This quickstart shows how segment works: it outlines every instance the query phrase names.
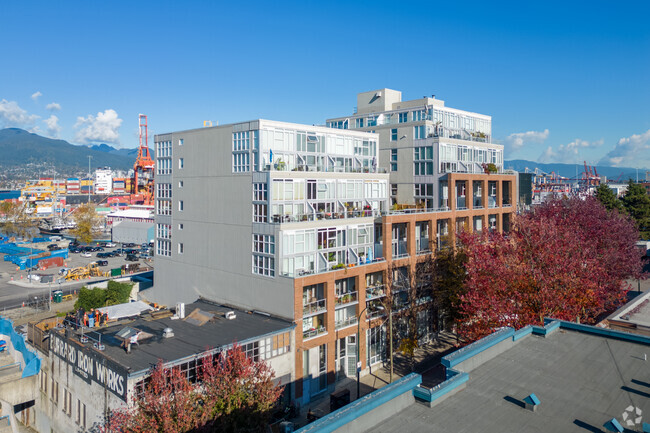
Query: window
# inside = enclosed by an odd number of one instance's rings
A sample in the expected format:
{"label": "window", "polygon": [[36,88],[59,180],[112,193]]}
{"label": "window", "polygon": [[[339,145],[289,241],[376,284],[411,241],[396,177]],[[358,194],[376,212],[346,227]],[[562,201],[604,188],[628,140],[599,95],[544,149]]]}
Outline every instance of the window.
{"label": "window", "polygon": [[396,184],[391,184],[391,196],[396,197],[398,193],[398,185]]}
{"label": "window", "polygon": [[178,186],[179,188],[183,188],[184,186],[184,181],[181,180],[178,182]]}
{"label": "window", "polygon": [[178,229],[181,230],[185,229],[184,228],[184,224],[183,223],[179,223],[178,225]]}
{"label": "window", "polygon": [[55,405],[58,405],[59,397],[59,393],[58,382],[54,380],[52,376],[51,383],[51,393],[50,397],[52,401]]}
{"label": "window", "polygon": [[398,116],[399,123],[404,123],[408,122],[408,112],[401,112],[403,113],[399,113]]}
{"label": "window", "polygon": [[171,184],[165,183],[156,183],[156,198],[171,198],[172,196],[171,188]]}
{"label": "window", "polygon": [[178,252],[179,254],[183,254],[184,252],[184,245],[183,243],[179,243],[178,246]]}
{"label": "window", "polygon": [[157,242],[157,248],[156,255],[170,257],[171,255],[171,241],[169,240],[164,240],[158,239]]}
{"label": "window", "polygon": [[253,204],[253,222],[261,223],[265,223],[268,222],[268,205],[266,204]]}
{"label": "window", "polygon": [[391,128],[391,141],[397,141],[398,132],[397,128],[393,128],[392,130]]}
{"label": "window", "polygon": [[267,201],[268,199],[268,185],[265,183],[254,183],[253,186],[253,200],[256,201]]}
{"label": "window", "polygon": [[356,119],[355,120],[355,127],[358,128],[363,128],[364,126],[364,118],[358,118]]}
{"label": "window", "polygon": [[178,141],[178,145],[181,146],[184,144],[184,139],[179,139]]}
{"label": "window", "polygon": [[163,224],[156,224],[156,237],[158,238],[167,239],[171,239],[171,225]]}
{"label": "window", "polygon": [[233,152],[232,169],[233,173],[250,171],[250,131],[239,132],[233,133]]}
{"label": "window", "polygon": [[86,427],[86,405],[83,403],[78,399],[77,400],[76,423],[82,427],[84,430]]}
{"label": "window", "polygon": [[184,158],[179,158],[178,163],[178,167],[179,169],[183,169],[184,167]]}
{"label": "window", "polygon": [[47,394],[47,380],[48,382],[47,372],[41,370],[39,374],[40,374],[40,389],[43,393]]}
{"label": "window", "polygon": [[259,275],[274,277],[275,273],[275,266],[273,257],[264,256],[253,254],[253,273]]}
{"label": "window", "polygon": [[184,211],[184,201],[180,200],[179,201],[178,206],[178,210],[180,211]]}
{"label": "window", "polygon": [[391,163],[390,164],[390,168],[391,172],[395,172],[398,170],[397,165],[398,156],[397,149],[391,149],[391,155],[390,159]]}
{"label": "window", "polygon": [[258,253],[267,254],[271,255],[275,253],[274,246],[274,236],[272,235],[253,234],[253,252]]}
{"label": "window", "polygon": [[423,147],[414,147],[414,175],[433,175],[434,166],[433,163],[433,146],[427,146]]}
{"label": "window", "polygon": [[72,413],[72,395],[71,393],[68,389],[64,388],[64,404],[62,409],[64,413],[65,413],[70,417]]}
{"label": "window", "polygon": [[426,138],[425,129],[425,125],[421,125],[419,126],[415,126],[414,129],[414,139],[422,139]]}

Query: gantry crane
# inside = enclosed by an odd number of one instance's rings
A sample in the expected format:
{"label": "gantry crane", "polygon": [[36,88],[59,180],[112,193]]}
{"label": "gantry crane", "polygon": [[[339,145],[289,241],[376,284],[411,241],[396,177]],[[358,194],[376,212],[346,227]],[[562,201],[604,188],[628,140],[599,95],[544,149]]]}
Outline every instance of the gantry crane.
{"label": "gantry crane", "polygon": [[148,133],[147,116],[143,114],[139,114],[139,144],[138,153],[134,167],[134,174],[132,180],[130,193],[133,195],[142,195],[141,204],[152,205],[154,194],[153,186],[154,172],[154,161],[151,157],[150,150],[148,146]]}

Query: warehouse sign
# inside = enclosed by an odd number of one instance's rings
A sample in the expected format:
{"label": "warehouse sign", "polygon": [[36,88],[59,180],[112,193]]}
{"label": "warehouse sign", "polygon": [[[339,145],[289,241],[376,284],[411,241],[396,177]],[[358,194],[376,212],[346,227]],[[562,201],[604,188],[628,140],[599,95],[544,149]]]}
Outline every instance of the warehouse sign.
{"label": "warehouse sign", "polygon": [[128,373],[125,368],[109,360],[90,348],[77,344],[69,343],[55,332],[51,332],[50,343],[50,350],[69,365],[77,376],[89,383],[94,382],[106,388],[121,399],[126,402],[127,398],[126,394]]}

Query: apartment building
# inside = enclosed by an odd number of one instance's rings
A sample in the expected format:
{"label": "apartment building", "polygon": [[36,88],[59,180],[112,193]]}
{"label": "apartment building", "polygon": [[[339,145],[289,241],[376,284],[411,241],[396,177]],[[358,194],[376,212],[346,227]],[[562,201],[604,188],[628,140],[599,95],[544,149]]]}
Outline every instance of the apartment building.
{"label": "apartment building", "polygon": [[110,168],[104,168],[102,169],[98,169],[95,171],[94,188],[94,194],[110,194],[112,191],[112,178],[113,174]]}
{"label": "apartment building", "polygon": [[[411,205],[430,210],[465,210],[486,207],[496,208],[513,205],[513,197],[517,197],[515,173],[503,172],[503,145],[492,143],[491,116],[446,107],[444,102],[432,96],[402,102],[402,92],[386,88],[357,94],[357,108],[351,116],[328,119],[326,124],[332,128],[376,132],[379,136],[379,166],[390,170],[391,203]],[[510,224],[500,219],[498,213],[487,219],[477,218],[484,212],[475,212],[469,222],[476,231],[487,225],[492,229]],[[483,197],[487,197],[487,203],[483,204]]]}
{"label": "apartment building", "polygon": [[[219,302],[292,320],[297,326],[295,337],[295,399],[304,404],[317,394],[327,391],[338,379],[356,374],[358,356],[362,373],[385,359],[386,315],[380,301],[386,294],[385,280],[406,275],[424,257],[453,238],[453,234],[473,222],[475,230],[501,230],[513,208],[505,204],[512,195],[513,176],[449,172],[443,178],[454,191],[463,181],[470,196],[466,203],[451,199],[445,208],[408,207],[390,209],[389,174],[381,167],[379,133],[261,120],[155,135],[156,159],[156,294],[163,303],[189,302],[200,296]],[[426,313],[422,318],[422,327],[433,329]]]}

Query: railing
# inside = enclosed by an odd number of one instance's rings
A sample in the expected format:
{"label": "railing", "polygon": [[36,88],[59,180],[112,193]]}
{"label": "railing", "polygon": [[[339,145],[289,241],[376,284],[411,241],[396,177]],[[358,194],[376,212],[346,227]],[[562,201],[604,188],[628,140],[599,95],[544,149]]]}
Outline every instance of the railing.
{"label": "railing", "polygon": [[303,316],[311,315],[312,314],[321,312],[326,310],[326,299],[321,299],[310,303],[304,304],[303,305]]}
{"label": "railing", "polygon": [[387,169],[383,167],[364,168],[354,167],[333,167],[302,165],[291,166],[286,163],[274,163],[272,164],[265,164],[260,171],[264,172],[271,171],[283,171],[306,172],[323,172],[350,173],[383,174],[388,173]]}
{"label": "railing", "polygon": [[406,241],[398,241],[397,243],[393,243],[392,246],[392,253],[393,259],[397,258],[406,257],[408,256],[407,243]]}
{"label": "railing", "polygon": [[326,328],[322,326],[319,327],[314,329],[303,331],[303,340],[314,338],[318,336],[326,333]]}
{"label": "railing", "polygon": [[378,309],[374,311],[367,311],[367,319],[370,320],[385,316],[386,315],[386,311],[383,309]]}
{"label": "railing", "polygon": [[357,323],[357,318],[356,316],[352,316],[345,319],[337,320],[335,322],[335,329],[339,329],[354,325]]}
{"label": "railing", "polygon": [[357,301],[358,299],[358,293],[359,292],[355,291],[353,292],[349,292],[339,295],[337,295],[335,299],[335,303],[337,306],[352,303]]}
{"label": "railing", "polygon": [[414,214],[425,213],[442,212],[446,212],[451,211],[449,207],[444,206],[439,208],[410,208],[395,210],[390,210],[381,212],[381,216],[395,215]]}
{"label": "railing", "polygon": [[385,288],[383,284],[380,285],[370,286],[366,288],[366,300],[370,300],[380,298],[386,295],[385,292]]}
{"label": "railing", "polygon": [[282,215],[276,214],[272,215],[270,222],[276,224],[296,222],[314,221],[319,220],[337,219],[354,218],[379,217],[383,214],[379,210],[373,209],[369,209],[365,210],[349,210],[337,212],[320,212],[301,214],[292,214]]}

